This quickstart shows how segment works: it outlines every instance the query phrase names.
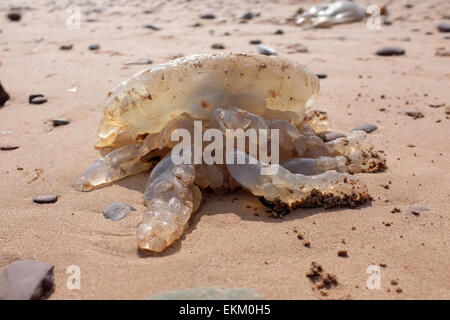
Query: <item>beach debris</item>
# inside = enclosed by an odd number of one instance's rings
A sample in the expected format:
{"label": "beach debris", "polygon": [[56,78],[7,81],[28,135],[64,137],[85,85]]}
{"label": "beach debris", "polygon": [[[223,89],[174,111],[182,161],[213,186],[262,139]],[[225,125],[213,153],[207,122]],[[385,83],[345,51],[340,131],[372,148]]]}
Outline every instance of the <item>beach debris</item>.
{"label": "beach debris", "polygon": [[[316,99],[319,89],[319,79],[305,67],[285,59],[260,55],[223,53],[203,54],[183,57],[140,72],[123,82],[109,93],[105,102],[104,117],[98,131],[101,140],[94,145],[101,149],[114,150],[93,162],[77,181],[76,188],[81,191],[89,191],[103,185],[147,170],[152,169],[144,194],[144,202],[147,210],[138,229],[138,247],[145,251],[162,252],[181,237],[191,217],[200,207],[203,190],[211,190],[217,194],[227,193],[239,186],[248,190],[274,211],[284,214],[297,207],[326,207],[339,206],[354,207],[371,199],[366,186],[353,173],[378,171],[385,167],[385,160],[374,150],[366,132],[358,130],[325,143],[317,133],[329,130],[329,121],[326,113],[317,110],[305,111]],[[178,143],[171,140],[172,133],[182,129],[193,134],[197,121],[201,121],[203,128],[216,128],[219,141],[226,138],[229,130],[278,130],[280,165],[252,154],[244,147],[233,148],[230,154],[234,161],[218,163],[173,162],[172,154],[177,151]],[[192,160],[192,149],[183,150],[183,158]],[[264,176],[263,171],[272,173]]]}
{"label": "beach debris", "polygon": [[15,150],[19,148],[19,146],[15,145],[2,145],[1,147],[0,145],[0,150],[4,151],[8,151]]}
{"label": "beach debris", "polygon": [[439,24],[438,22],[437,28],[439,31],[443,33],[450,32],[450,23],[446,22],[440,22]]}
{"label": "beach debris", "polygon": [[337,24],[350,23],[360,21],[364,19],[366,12],[357,3],[350,1],[338,1],[334,2],[324,3],[311,7],[299,15],[296,21],[296,25],[302,25],[309,24],[313,28],[326,28]]}
{"label": "beach debris", "polygon": [[387,46],[381,48],[376,51],[376,55],[383,56],[396,56],[403,55],[405,54],[405,50],[403,48],[391,46]]}
{"label": "beach debris", "polygon": [[127,214],[131,211],[136,211],[136,209],[129,205],[125,203],[121,202],[115,202],[106,208],[103,214],[105,218],[115,221],[118,221],[126,217]]}
{"label": "beach debris", "polygon": [[202,19],[208,20],[215,19],[216,17],[215,15],[210,13],[205,13],[207,14],[201,14],[200,17]]}
{"label": "beach debris", "polygon": [[88,47],[89,50],[93,51],[98,50],[100,49],[100,45],[98,44],[90,44]]}
{"label": "beach debris", "polygon": [[33,202],[40,204],[45,204],[54,203],[58,200],[58,196],[53,194],[48,194],[50,195],[37,195],[33,198]]}
{"label": "beach debris", "polygon": [[233,288],[211,287],[197,287],[199,288],[186,289],[188,290],[171,291],[150,296],[145,300],[261,300],[262,296],[254,290],[245,288]]}
{"label": "beach debris", "polygon": [[10,264],[0,270],[0,300],[35,300],[47,298],[53,290],[54,286],[54,265],[50,263],[31,260],[24,260],[20,261],[17,261]]}
{"label": "beach debris", "polygon": [[352,131],[360,130],[364,131],[368,133],[370,133],[374,131],[378,128],[376,125],[367,123],[365,124],[363,124],[356,127],[351,130]]}
{"label": "beach debris", "polygon": [[215,43],[211,45],[211,48],[214,49],[222,50],[226,48],[225,47],[223,44],[219,43]]}
{"label": "beach debris", "polygon": [[28,100],[30,104],[37,104],[35,105],[46,103],[48,101],[46,97],[42,94],[32,94],[30,95]]}
{"label": "beach debris", "polygon": [[318,135],[324,142],[328,142],[343,137],[347,136],[346,135],[342,133],[334,131],[326,131],[322,132],[319,132]]}
{"label": "beach debris", "polygon": [[17,22],[21,20],[22,16],[20,12],[12,11],[7,14],[7,17],[10,21]]}
{"label": "beach debris", "polygon": [[258,39],[252,39],[254,40],[250,40],[249,43],[253,45],[258,45],[262,43],[262,40]]}
{"label": "beach debris", "polygon": [[269,56],[272,55],[277,55],[277,54],[276,50],[268,46],[264,45],[258,45],[258,51],[260,54]]}
{"label": "beach debris", "polygon": [[70,119],[64,118],[56,118],[52,119],[53,128],[54,127],[62,126],[70,124]]}
{"label": "beach debris", "polygon": [[154,62],[150,59],[140,59],[136,61],[129,61],[125,62],[125,65],[148,65],[153,63]]}
{"label": "beach debris", "polygon": [[156,31],[160,31],[161,29],[161,28],[155,25],[151,24],[148,24],[143,27],[149,29]]}
{"label": "beach debris", "polygon": [[65,51],[72,50],[73,46],[73,44],[64,44],[60,46],[60,50],[61,50]]}
{"label": "beach debris", "polygon": [[4,105],[10,98],[9,94],[7,93],[2,85],[1,81],[0,84],[0,107],[3,107]]}

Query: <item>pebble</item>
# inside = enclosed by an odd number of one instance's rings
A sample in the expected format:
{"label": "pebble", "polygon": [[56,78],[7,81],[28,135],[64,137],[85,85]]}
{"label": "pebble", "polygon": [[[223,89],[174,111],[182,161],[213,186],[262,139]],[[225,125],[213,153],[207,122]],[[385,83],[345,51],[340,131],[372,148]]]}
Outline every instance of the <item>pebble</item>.
{"label": "pebble", "polygon": [[46,298],[52,291],[54,287],[54,265],[50,263],[31,260],[15,261],[0,270],[0,300],[36,300]]}
{"label": "pebble", "polygon": [[450,32],[450,23],[444,22],[440,22],[439,24],[438,22],[437,29],[441,32]]}
{"label": "pebble", "polygon": [[258,45],[262,43],[262,41],[258,39],[253,39],[255,40],[250,40],[249,43],[253,45]]}
{"label": "pebble", "polygon": [[395,47],[387,46],[388,47],[383,47],[378,50],[377,50],[376,54],[380,56],[390,56],[399,55],[403,55],[405,54],[405,50],[399,47]]}
{"label": "pebble", "polygon": [[276,30],[275,33],[276,35],[280,35],[284,34],[284,31],[280,29]]}
{"label": "pebble", "polygon": [[71,50],[73,48],[73,44],[64,44],[66,45],[61,45],[60,48],[60,50]]}
{"label": "pebble", "polygon": [[100,49],[100,45],[98,44],[92,44],[88,46],[89,50],[96,50]]}
{"label": "pebble", "polygon": [[20,21],[22,17],[20,13],[18,12],[11,12],[7,14],[7,16],[10,21],[14,21],[15,22]]}
{"label": "pebble", "polygon": [[104,217],[111,220],[116,221],[120,220],[126,217],[127,214],[131,211],[136,211],[136,209],[125,203],[121,202],[116,202],[106,208],[104,212]]}
{"label": "pebble", "polygon": [[127,65],[146,65],[151,64],[154,62],[150,59],[141,59],[137,61],[132,61],[124,63]]}
{"label": "pebble", "polygon": [[308,48],[306,46],[302,45],[297,45],[295,48],[296,51],[300,53],[306,53],[308,52]]}
{"label": "pebble", "polygon": [[10,98],[9,94],[7,93],[0,82],[0,107],[4,106],[4,105]]}
{"label": "pebble", "polygon": [[231,288],[229,289],[217,287],[197,287],[199,288],[186,289],[188,290],[171,291],[151,296],[145,300],[258,300],[262,299],[262,296],[254,290],[245,288]]}
{"label": "pebble", "polygon": [[202,19],[214,19],[217,17],[213,14],[207,13],[209,14],[201,14],[200,17]]}
{"label": "pebble", "polygon": [[445,105],[445,103],[431,103],[433,104],[428,104],[429,107],[433,108],[437,108],[444,107]]}
{"label": "pebble", "polygon": [[43,94],[31,94],[29,97],[29,103],[32,104],[42,104],[47,102],[48,101]]}
{"label": "pebble", "polygon": [[18,149],[19,147],[20,146],[12,145],[3,145],[5,146],[1,146],[0,149],[0,150],[4,151],[8,151]]}
{"label": "pebble", "polygon": [[54,118],[56,119],[52,119],[53,127],[61,126],[66,125],[68,125],[70,122],[70,120],[66,118]]}
{"label": "pebble", "polygon": [[388,20],[384,20],[383,23],[384,25],[388,26],[392,25],[392,21]]}
{"label": "pebble", "polygon": [[213,49],[217,49],[221,50],[226,48],[225,47],[223,44],[217,43],[215,43],[211,45],[211,48]]}
{"label": "pebble", "polygon": [[327,74],[321,73],[317,73],[316,75],[319,79],[323,79],[327,78]]}
{"label": "pebble", "polygon": [[245,13],[242,17],[242,19],[250,20],[253,19],[254,15],[255,17],[255,14],[251,12],[249,12]]}
{"label": "pebble", "polygon": [[446,57],[450,56],[450,50],[440,49],[438,49],[435,53],[435,55],[440,56]]}
{"label": "pebble", "polygon": [[57,201],[58,200],[58,196],[56,195],[36,195],[33,199],[33,200],[35,203],[44,204],[53,203]]}
{"label": "pebble", "polygon": [[143,26],[148,29],[150,29],[156,31],[160,31],[161,29],[161,28],[152,24],[148,24],[148,25]]}
{"label": "pebble", "polygon": [[261,54],[269,56],[272,55],[277,55],[277,54],[276,50],[270,47],[263,45],[258,45],[258,52]]}
{"label": "pebble", "polygon": [[357,130],[366,131],[364,132],[369,133],[375,131],[378,127],[376,125],[372,124],[363,124],[356,127],[349,131],[355,131]]}
{"label": "pebble", "polygon": [[347,136],[344,134],[339,132],[333,131],[326,131],[324,132],[318,133],[318,136],[325,142],[332,141],[339,138]]}
{"label": "pebble", "polygon": [[424,116],[422,112],[413,110],[408,110],[404,113],[409,116],[414,118],[415,119],[424,118]]}

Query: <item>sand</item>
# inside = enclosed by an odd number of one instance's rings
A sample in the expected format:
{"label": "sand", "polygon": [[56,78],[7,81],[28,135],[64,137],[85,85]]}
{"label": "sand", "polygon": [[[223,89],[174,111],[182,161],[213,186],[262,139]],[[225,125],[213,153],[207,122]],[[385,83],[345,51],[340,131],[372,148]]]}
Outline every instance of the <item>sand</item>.
{"label": "sand", "polygon": [[[305,30],[292,24],[280,25],[278,21],[288,18],[300,7],[306,8],[318,1],[197,1],[123,2],[93,1],[93,5],[81,4],[82,20],[80,30],[68,30],[66,25],[68,1],[5,1],[0,4],[0,80],[12,98],[0,111],[0,145],[17,144],[19,149],[0,152],[0,268],[21,258],[52,262],[55,266],[55,290],[49,299],[141,299],[161,292],[204,286],[241,287],[254,289],[268,299],[450,299],[449,229],[450,171],[450,121],[443,108],[430,108],[428,104],[450,103],[450,58],[434,55],[437,48],[450,46],[435,26],[450,9],[447,1],[424,2],[420,1],[396,1],[388,7],[393,24],[376,31],[367,29],[364,21],[320,30]],[[74,191],[75,180],[101,154],[93,148],[103,100],[108,90],[146,66],[125,66],[126,62],[150,57],[157,65],[175,56],[218,51],[210,48],[213,43],[223,43],[226,50],[255,53],[257,47],[249,44],[249,39],[259,39],[278,51],[279,56],[304,64],[317,73],[326,73],[328,77],[322,80],[320,96],[314,107],[328,112],[334,130],[345,132],[362,123],[375,123],[379,128],[371,134],[374,144],[386,154],[388,169],[380,173],[359,175],[367,184],[375,201],[355,209],[299,209],[280,219],[270,218],[257,198],[243,191],[224,196],[206,195],[202,208],[193,218],[183,238],[161,255],[141,256],[136,249],[135,232],[144,211],[142,196],[148,173],[140,174],[89,193]],[[320,294],[307,275],[314,260],[337,278],[339,285]],[[137,209],[121,221],[115,222],[103,218],[103,210],[116,200],[126,202]],[[80,266],[81,290],[68,290],[66,269],[72,265]],[[378,57],[373,53],[383,45],[398,45],[407,51],[403,57]],[[380,289],[367,289],[368,266],[381,264]],[[33,195],[49,193],[60,195],[56,204],[33,204]],[[9,22],[5,16],[11,7],[25,7],[21,22]],[[70,118],[71,124],[48,131],[48,121],[56,117]],[[30,106],[28,96],[35,93],[45,94],[49,103]],[[239,18],[247,11],[260,12],[261,16],[241,25]],[[418,216],[406,213],[410,205],[430,208]],[[420,110],[426,117],[416,120],[404,114],[407,109]],[[200,20],[197,15],[211,12],[216,13],[216,20]],[[296,53],[290,46],[304,44],[310,53]],[[159,31],[142,28],[150,23],[163,28]],[[88,45],[100,43],[100,51],[88,51]],[[62,44],[74,44],[71,51],[58,50]],[[310,248],[303,245],[298,232],[310,243]],[[337,256],[340,250],[347,250],[348,257]],[[273,34],[278,29],[284,30],[283,36]],[[86,11],[101,7],[102,13]],[[409,9],[403,7],[407,2],[415,5]],[[202,27],[190,27],[199,21]],[[402,211],[393,214],[394,206]]]}

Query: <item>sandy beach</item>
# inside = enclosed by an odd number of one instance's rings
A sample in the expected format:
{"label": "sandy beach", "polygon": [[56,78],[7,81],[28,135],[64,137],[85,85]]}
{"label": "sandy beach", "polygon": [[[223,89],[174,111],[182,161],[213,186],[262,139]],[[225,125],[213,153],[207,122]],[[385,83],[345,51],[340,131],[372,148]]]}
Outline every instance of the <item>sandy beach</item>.
{"label": "sandy beach", "polygon": [[[450,299],[450,219],[450,114],[446,114],[450,101],[450,56],[435,55],[437,50],[450,50],[449,33],[439,32],[436,26],[450,14],[449,1],[394,1],[387,6],[390,25],[382,24],[380,30],[369,30],[365,21],[307,30],[287,20],[301,7],[306,9],[320,1],[125,1],[73,1],[81,10],[81,28],[70,30],[67,26],[69,1],[4,0],[0,5],[0,82],[11,97],[0,110],[0,146],[15,145],[17,150],[0,150],[0,268],[18,260],[36,260],[54,263],[55,289],[49,299],[140,299],[169,291],[210,286],[253,289],[267,299]],[[225,51],[258,54],[257,47],[248,42],[259,38],[263,44],[275,49],[279,56],[305,65],[315,73],[323,73],[328,76],[320,81],[320,94],[312,109],[328,111],[332,129],[345,133],[361,123],[373,123],[379,128],[369,135],[377,150],[382,150],[388,166],[383,172],[357,175],[368,185],[373,201],[357,208],[297,209],[282,218],[271,218],[258,198],[245,191],[224,195],[205,194],[201,210],[192,217],[189,227],[180,240],[162,254],[141,255],[136,248],[136,229],[145,211],[142,195],[148,178],[148,171],[90,192],[78,192],[73,187],[81,174],[101,153],[94,148],[104,98],[108,91],[137,72],[180,56],[221,51],[212,48],[212,44],[222,44]],[[313,262],[320,264],[324,271],[336,276],[338,284],[321,295],[307,276]],[[104,209],[118,200],[137,208],[121,221],[110,221],[103,216]],[[67,268],[72,265],[79,266],[81,273],[81,289],[67,289]],[[368,269],[370,265],[380,266],[380,289],[367,289]],[[374,54],[382,46],[398,46],[405,50],[405,55],[386,57]],[[57,194],[59,201],[49,204],[35,204],[32,198],[38,194]],[[29,94],[43,94],[49,101],[38,105],[28,103]],[[20,21],[9,21],[6,15],[19,6],[22,17]],[[55,118],[69,118],[70,124],[53,128],[51,121]],[[242,24],[241,16],[248,11],[261,14]],[[417,214],[407,213],[411,205],[430,209]],[[416,120],[405,113],[409,110],[419,111],[425,116]],[[129,65],[141,59],[152,59],[152,65]],[[363,8],[384,1],[357,1]],[[215,19],[200,19],[199,14],[214,13]],[[308,48],[307,54],[294,49],[300,44]],[[99,50],[88,50],[91,44],[100,44]],[[71,50],[60,50],[61,45],[72,45]],[[347,257],[338,256],[338,251],[347,251]],[[150,23],[161,30],[145,28]]]}

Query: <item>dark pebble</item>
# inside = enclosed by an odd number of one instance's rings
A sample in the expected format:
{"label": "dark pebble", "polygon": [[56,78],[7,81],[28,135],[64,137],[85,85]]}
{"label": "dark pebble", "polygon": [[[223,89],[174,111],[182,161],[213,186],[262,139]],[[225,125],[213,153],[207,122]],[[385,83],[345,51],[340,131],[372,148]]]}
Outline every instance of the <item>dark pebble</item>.
{"label": "dark pebble", "polygon": [[255,17],[254,13],[250,12],[245,13],[242,17],[242,19],[250,20],[253,19],[254,15]]}
{"label": "dark pebble", "polygon": [[66,118],[56,118],[52,120],[52,121],[54,127],[66,125],[70,123],[70,120]]}
{"label": "dark pebble", "polygon": [[73,44],[64,44],[66,45],[61,45],[60,48],[60,50],[71,50],[73,48]]}
{"label": "dark pebble", "polygon": [[96,50],[100,49],[100,45],[98,44],[92,44],[88,46],[89,50]]}
{"label": "dark pebble", "polygon": [[324,132],[318,133],[318,136],[325,142],[332,141],[339,138],[347,136],[344,134],[339,132],[331,131],[328,131]]}
{"label": "dark pebble", "polygon": [[383,47],[378,50],[377,50],[376,54],[380,56],[386,56],[403,55],[405,54],[405,50],[399,47],[392,47],[388,46],[390,47]]}
{"label": "dark pebble", "polygon": [[388,26],[392,25],[392,21],[388,20],[384,20],[383,23],[384,25]]}
{"label": "dark pebble", "polygon": [[111,220],[116,221],[120,220],[126,217],[127,214],[131,211],[136,211],[136,209],[125,203],[121,202],[116,202],[109,206],[108,206],[104,212],[104,217]]}
{"label": "dark pebble", "polygon": [[214,19],[217,17],[213,14],[201,14],[200,17],[202,19]]}
{"label": "dark pebble", "polygon": [[262,41],[258,39],[253,39],[255,40],[250,40],[249,43],[253,45],[258,45],[262,43]]}
{"label": "dark pebble", "polygon": [[319,79],[323,79],[327,78],[327,74],[321,73],[317,73],[316,75]]}
{"label": "dark pebble", "polygon": [[20,21],[22,16],[21,15],[19,12],[11,12],[7,14],[7,16],[10,21],[15,21],[13,22]]}
{"label": "dark pebble", "polygon": [[212,44],[211,47],[213,49],[217,49],[221,50],[226,48],[225,47],[224,45],[219,43],[214,43],[216,44]]}
{"label": "dark pebble", "polygon": [[19,147],[20,146],[10,145],[3,145],[5,146],[1,146],[0,149],[0,150],[4,151],[8,151],[18,149]]}
{"label": "dark pebble", "polygon": [[47,102],[48,101],[43,94],[33,94],[29,96],[29,103],[32,104],[42,104]]}
{"label": "dark pebble", "polygon": [[417,119],[424,118],[424,116],[422,112],[414,110],[408,110],[404,113],[409,116],[413,118],[413,119]]}
{"label": "dark pebble", "polygon": [[437,29],[441,32],[450,32],[450,23],[444,22],[440,22],[439,24],[438,22]]}
{"label": "dark pebble", "polygon": [[258,52],[261,54],[270,56],[271,55],[277,55],[277,54],[276,50],[270,47],[262,45],[259,45],[258,48]]}
{"label": "dark pebble", "polygon": [[148,24],[148,25],[143,26],[148,29],[150,29],[156,31],[160,31],[161,29],[161,28],[152,24]]}
{"label": "dark pebble", "polygon": [[4,105],[10,98],[9,94],[5,91],[0,81],[0,107],[4,106]]}
{"label": "dark pebble", "polygon": [[362,124],[352,129],[351,131],[354,131],[359,130],[364,131],[368,133],[375,131],[378,127],[376,125],[372,124]]}
{"label": "dark pebble", "polygon": [[22,261],[17,261],[10,264],[0,270],[0,300],[36,300],[46,298],[51,294],[54,288],[54,265],[50,263],[30,260],[26,260]]}
{"label": "dark pebble", "polygon": [[276,30],[275,34],[277,35],[281,35],[284,34],[284,31],[280,29]]}
{"label": "dark pebble", "polygon": [[58,196],[56,195],[36,195],[33,199],[34,202],[37,203],[42,204],[53,203],[57,201],[58,200]]}

